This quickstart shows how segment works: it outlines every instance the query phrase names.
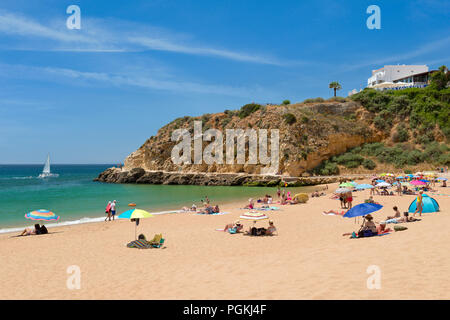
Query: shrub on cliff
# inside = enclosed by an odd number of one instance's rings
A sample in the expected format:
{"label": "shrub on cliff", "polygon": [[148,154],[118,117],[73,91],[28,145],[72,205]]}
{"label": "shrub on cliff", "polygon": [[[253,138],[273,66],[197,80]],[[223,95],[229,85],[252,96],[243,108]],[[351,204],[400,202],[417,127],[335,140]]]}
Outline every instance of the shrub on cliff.
{"label": "shrub on cliff", "polygon": [[303,103],[318,103],[323,102],[326,100],[320,97],[316,97],[318,98],[309,98],[304,100]]}
{"label": "shrub on cliff", "polygon": [[364,159],[362,163],[362,166],[367,169],[370,170],[372,170],[376,168],[376,166],[375,162],[370,159]]}
{"label": "shrub on cliff", "polygon": [[285,121],[288,125],[290,125],[296,122],[296,117],[291,113],[286,113],[288,114],[284,114],[283,117]]}
{"label": "shrub on cliff", "polygon": [[393,119],[403,120],[409,117],[410,123],[410,127],[414,129],[422,125],[435,127],[436,123],[448,139],[450,139],[450,109],[450,88],[432,84],[425,88],[409,88],[401,90],[393,90],[379,91],[371,88],[367,88],[360,92],[351,96],[352,100],[360,102],[364,108],[371,112],[375,113],[374,122],[375,126],[381,130],[385,130],[389,128]]}
{"label": "shrub on cliff", "polygon": [[246,117],[260,109],[262,106],[258,104],[252,103],[251,104],[247,104],[240,108],[238,115],[241,119]]}
{"label": "shrub on cliff", "polygon": [[283,105],[287,105],[291,104],[290,100],[287,100],[287,99],[283,101],[282,104]]}
{"label": "shrub on cliff", "polygon": [[397,128],[396,132],[394,133],[393,140],[395,142],[403,142],[408,141],[409,137],[409,134],[404,124],[400,124]]}

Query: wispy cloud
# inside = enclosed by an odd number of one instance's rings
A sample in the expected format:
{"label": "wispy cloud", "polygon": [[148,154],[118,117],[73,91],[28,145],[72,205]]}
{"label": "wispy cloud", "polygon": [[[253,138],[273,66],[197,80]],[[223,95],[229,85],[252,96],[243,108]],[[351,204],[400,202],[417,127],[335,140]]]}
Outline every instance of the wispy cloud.
{"label": "wispy cloud", "polygon": [[0,76],[9,77],[19,77],[22,79],[40,80],[60,82],[62,80],[67,80],[73,85],[83,85],[95,83],[102,85],[121,87],[137,87],[146,89],[163,90],[178,92],[185,92],[247,97],[251,96],[263,90],[256,88],[246,88],[221,85],[200,83],[187,81],[179,81],[154,78],[144,73],[140,74],[135,72],[110,73],[102,72],[93,72],[64,68],[27,66],[23,65],[18,65],[0,64]]}
{"label": "wispy cloud", "polygon": [[[20,42],[17,47],[9,47],[10,50],[62,51],[81,52],[117,52],[144,51],[153,50],[214,57],[237,61],[280,66],[296,62],[284,62],[272,57],[262,55],[200,45],[191,40],[190,42],[180,40],[178,34],[160,28],[123,21],[115,21],[95,19],[84,19],[82,30],[69,30],[62,27],[56,28],[45,25],[30,18],[8,12],[0,12],[0,33],[4,34],[31,38],[30,43]],[[50,44],[31,42],[35,38],[50,40]],[[119,29],[114,29],[114,25],[120,25]],[[106,26],[110,29],[103,29],[101,25]],[[62,20],[59,26],[65,25]]]}

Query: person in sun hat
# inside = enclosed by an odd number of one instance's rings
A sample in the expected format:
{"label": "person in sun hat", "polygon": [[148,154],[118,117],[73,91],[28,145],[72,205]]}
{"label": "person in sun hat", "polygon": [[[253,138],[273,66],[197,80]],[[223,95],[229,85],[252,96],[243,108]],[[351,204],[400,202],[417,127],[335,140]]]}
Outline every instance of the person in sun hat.
{"label": "person in sun hat", "polygon": [[364,221],[359,231],[358,230],[358,234],[366,230],[369,230],[376,234],[377,233],[377,229],[375,223],[374,224],[372,215],[368,214],[364,217]]}
{"label": "person in sun hat", "polygon": [[241,224],[240,220],[237,220],[233,223],[228,224],[224,227],[223,231],[225,232],[234,233],[238,233],[243,229],[243,225]]}

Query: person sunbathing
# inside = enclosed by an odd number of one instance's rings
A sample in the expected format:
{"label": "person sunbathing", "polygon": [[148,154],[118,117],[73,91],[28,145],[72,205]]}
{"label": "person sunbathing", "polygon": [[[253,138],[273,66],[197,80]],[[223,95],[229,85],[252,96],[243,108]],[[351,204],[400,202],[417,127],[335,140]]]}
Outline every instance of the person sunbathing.
{"label": "person sunbathing", "polygon": [[277,230],[272,220],[269,220],[269,226],[265,231],[265,235],[269,235],[270,236],[274,235],[275,232],[277,232]]}
{"label": "person sunbathing", "polygon": [[262,228],[250,227],[248,231],[245,232],[245,234],[255,236],[263,236],[268,235],[272,236],[277,230],[275,226],[274,225],[272,220],[270,220],[269,222],[269,226],[266,230],[266,228]]}
{"label": "person sunbathing", "polygon": [[39,224],[35,224],[33,228],[25,228],[20,235],[20,236],[24,236],[40,234],[40,226]]}
{"label": "person sunbathing", "polygon": [[386,223],[384,222],[380,222],[380,224],[376,226],[377,232],[379,234],[381,234],[393,231],[389,228],[386,228]]}
{"label": "person sunbathing", "polygon": [[231,224],[228,224],[225,226],[223,231],[225,232],[234,233],[239,233],[243,229],[243,225],[241,224],[239,220],[238,220]]}
{"label": "person sunbathing", "polygon": [[401,214],[400,211],[399,211],[397,206],[394,206],[393,209],[395,213],[395,215],[393,216],[389,216],[385,219],[389,220],[392,219],[401,218]]}
{"label": "person sunbathing", "polygon": [[364,232],[367,231],[371,231],[373,235],[375,235],[377,234],[377,230],[376,225],[373,221],[373,217],[369,214],[364,217],[364,221],[361,227],[358,232],[358,236],[364,236]]}
{"label": "person sunbathing", "polygon": [[249,203],[248,205],[243,208],[245,209],[253,209],[254,207],[254,203],[252,198],[249,199]]}
{"label": "person sunbathing", "polygon": [[339,215],[343,215],[347,212],[343,211],[340,212],[336,210],[330,210],[328,211],[323,211],[324,214],[332,214]]}
{"label": "person sunbathing", "polygon": [[217,205],[215,205],[212,212],[215,213],[219,213],[220,211],[219,206]]}

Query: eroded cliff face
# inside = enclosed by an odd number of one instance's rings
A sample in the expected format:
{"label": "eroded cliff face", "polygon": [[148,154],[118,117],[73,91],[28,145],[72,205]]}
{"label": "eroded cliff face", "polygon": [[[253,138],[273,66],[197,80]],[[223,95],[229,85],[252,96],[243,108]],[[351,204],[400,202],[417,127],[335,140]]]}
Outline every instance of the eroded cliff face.
{"label": "eroded cliff face", "polygon": [[[278,170],[269,172],[274,175],[279,174],[294,176],[300,176],[334,155],[340,154],[351,148],[370,142],[380,141],[385,137],[370,125],[371,116],[357,102],[330,102],[328,103],[296,104],[285,106],[266,106],[255,112],[241,119],[236,111],[227,111],[223,113],[207,114],[200,117],[190,117],[178,118],[160,129],[156,136],[150,138],[137,150],[129,155],[125,160],[124,171],[130,171],[135,168],[141,168],[147,171],[161,171],[191,173],[234,173],[261,174],[266,165],[259,164],[226,164],[226,149],[223,145],[224,164],[174,164],[171,158],[172,149],[178,143],[171,140],[172,133],[178,129],[186,129],[193,137],[194,129],[194,121],[201,121],[202,131],[213,128],[218,129],[223,133],[225,142],[226,129],[255,129],[267,129],[270,135],[274,129],[279,129],[279,163]],[[203,141],[203,149],[212,142]],[[192,150],[192,160],[195,152]]]}

